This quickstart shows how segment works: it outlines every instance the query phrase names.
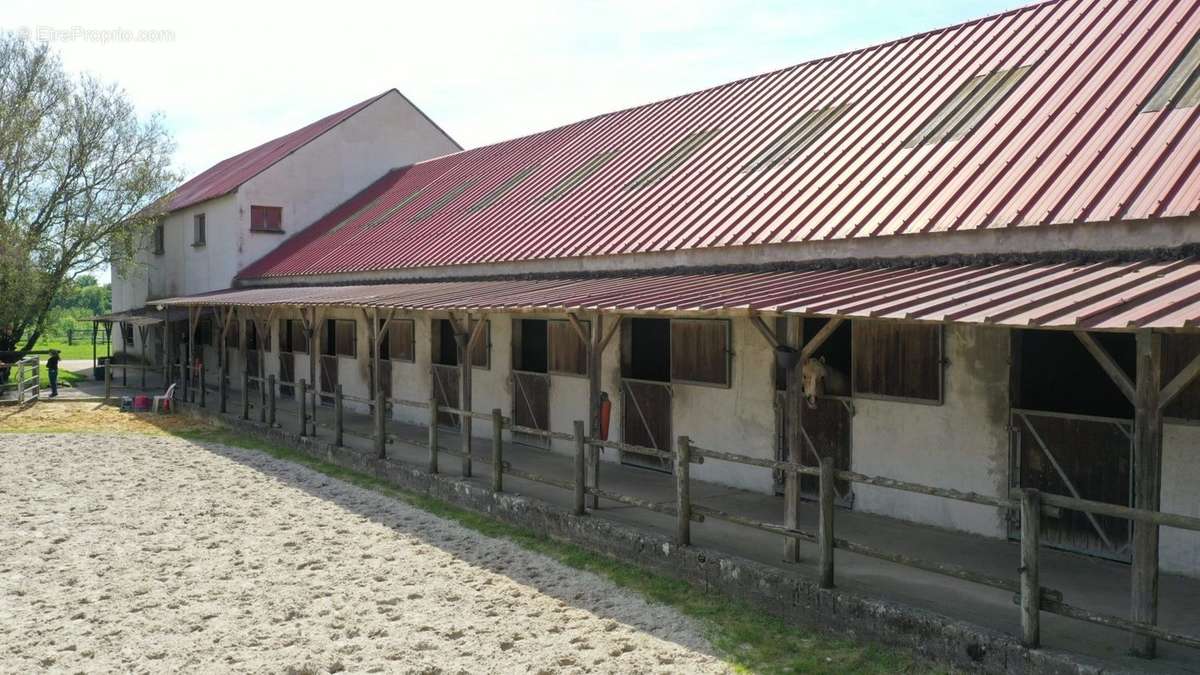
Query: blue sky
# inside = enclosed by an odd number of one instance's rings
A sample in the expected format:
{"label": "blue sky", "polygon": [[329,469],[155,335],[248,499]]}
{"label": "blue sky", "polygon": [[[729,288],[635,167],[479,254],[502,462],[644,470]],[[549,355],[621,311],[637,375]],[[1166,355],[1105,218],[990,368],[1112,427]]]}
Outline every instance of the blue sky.
{"label": "blue sky", "polygon": [[142,111],[161,113],[178,139],[177,164],[189,177],[222,159],[390,88],[398,88],[465,147],[477,146],[591,116],[1029,4],[1020,0],[798,0],[747,2],[704,0],[617,0],[575,3],[525,0],[499,2],[283,3],[253,2],[66,2],[9,0],[0,21],[0,30],[26,30],[51,42],[70,70],[90,72],[122,85]]}

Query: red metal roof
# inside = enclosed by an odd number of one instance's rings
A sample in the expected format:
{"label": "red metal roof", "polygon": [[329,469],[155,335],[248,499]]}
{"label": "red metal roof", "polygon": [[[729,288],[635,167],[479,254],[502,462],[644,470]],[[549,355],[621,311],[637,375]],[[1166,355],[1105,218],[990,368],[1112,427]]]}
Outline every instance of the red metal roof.
{"label": "red metal roof", "polygon": [[[1200,211],[1200,107],[1140,113],[1142,104],[1200,27],[1200,0],[1058,0],[824,59],[421,164],[395,172],[313,226],[303,245],[282,248],[243,270],[242,278],[304,275],[926,233],[1191,216]],[[976,75],[1031,65],[1016,89],[971,133],[955,140],[906,148],[903,144],[960,86]],[[826,129],[810,138],[793,160],[752,172],[742,170],[808,112],[833,106],[847,106]],[[689,134],[712,130],[718,133],[657,183],[632,189],[629,182]],[[617,151],[614,159],[560,200],[543,200],[548,190],[599,153]],[[488,208],[472,212],[469,207],[530,165],[538,169]],[[464,181],[475,182],[435,216],[413,223],[412,216]],[[367,216],[346,217],[369,203],[386,212],[420,188],[420,195],[379,222],[364,227]]]}
{"label": "red metal roof", "polygon": [[172,211],[229,193],[261,172],[389,93],[390,90],[325,117],[302,128],[217,163],[176,188],[168,205],[168,211]]}
{"label": "red metal roof", "polygon": [[919,267],[846,268],[794,271],[414,283],[344,286],[262,287],[154,301],[163,305],[329,305],[429,310],[690,312],[711,310],[775,312],[945,322],[1098,329],[1179,328],[1200,326],[1200,257],[1169,261],[1066,263],[1013,263]]}

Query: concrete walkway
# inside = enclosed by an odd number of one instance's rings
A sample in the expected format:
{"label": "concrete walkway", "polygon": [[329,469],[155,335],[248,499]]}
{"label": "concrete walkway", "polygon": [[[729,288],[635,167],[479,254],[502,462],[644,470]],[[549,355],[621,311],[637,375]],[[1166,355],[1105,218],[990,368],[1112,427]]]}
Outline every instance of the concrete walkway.
{"label": "concrete walkway", "polygon": [[[925,609],[1019,637],[1019,612],[1012,593],[838,550],[835,581],[840,588]],[[888,551],[932,561],[955,564],[980,573],[1016,580],[1019,554],[1017,543],[920,525],[876,515],[840,510],[837,515],[836,536]],[[1103,660],[1110,671],[1200,673],[1200,651],[1159,641],[1160,658],[1149,662],[1126,655],[1130,637],[1124,632],[1042,613],[1042,644],[1049,649],[1072,651]],[[1128,617],[1129,567],[1119,563],[1043,548],[1041,576],[1043,586],[1061,591],[1067,603],[1097,612]],[[692,526],[692,542],[813,578],[817,577],[815,544],[801,543],[801,563],[791,565],[782,561],[783,537],[710,518]],[[691,491],[693,502],[765,522],[782,522],[782,498],[693,480]],[[1161,578],[1160,626],[1188,634],[1200,633],[1200,580],[1165,573]],[[662,504],[674,504],[673,476],[605,461],[600,472],[600,488]],[[569,483],[573,478],[572,458],[524,445],[505,442],[504,457],[513,467]],[[388,425],[388,459],[424,467],[427,463],[427,428],[391,421]],[[601,500],[597,516],[667,534],[674,532],[674,518],[633,506]],[[505,489],[569,508],[573,494],[558,488],[505,475]],[[344,416],[344,445],[366,450],[371,448],[372,418],[347,409]],[[490,439],[476,439],[473,445],[473,476],[465,480],[490,486]],[[299,429],[295,401],[279,400],[276,422],[293,434]],[[317,413],[319,438],[332,442],[332,409],[323,406]],[[444,453],[438,462],[444,475],[461,476],[461,458]],[[799,527],[816,530],[816,504],[805,503]],[[442,429],[439,445],[453,450],[461,447],[458,433]],[[240,392],[231,392],[227,405],[228,414],[237,416],[241,409]],[[251,393],[251,420],[258,420],[257,394]],[[217,411],[215,390],[208,397],[208,410]],[[477,430],[487,424],[476,419]]]}

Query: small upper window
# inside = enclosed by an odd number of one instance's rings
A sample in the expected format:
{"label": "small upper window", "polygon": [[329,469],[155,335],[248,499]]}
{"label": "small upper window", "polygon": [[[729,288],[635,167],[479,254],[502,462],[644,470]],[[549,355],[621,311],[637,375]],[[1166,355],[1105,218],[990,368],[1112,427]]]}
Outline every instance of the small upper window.
{"label": "small upper window", "polygon": [[810,145],[833,125],[849,108],[849,103],[810,110],[803,114],[751,161],[744,167],[743,171],[750,172],[780,164],[789,162],[796,158],[802,150]]}
{"label": "small upper window", "polygon": [[469,211],[473,213],[485,209],[518,185],[538,168],[535,164],[516,173],[503,183],[470,207]]}
{"label": "small upper window", "polygon": [[549,191],[541,197],[541,201],[548,202],[562,198],[602,168],[617,155],[618,151],[608,151],[595,154],[584,164],[563,179]]}
{"label": "small upper window", "polygon": [[193,238],[193,246],[204,246],[206,243],[206,217],[204,213],[194,215],[193,220],[194,237]]}
{"label": "small upper window", "polygon": [[257,231],[282,232],[282,207],[251,205],[251,230]]}
{"label": "small upper window", "polygon": [[1142,109],[1144,111],[1154,111],[1192,107],[1200,103],[1200,33],[1196,34],[1171,69],[1154,90]]}
{"label": "small upper window", "polygon": [[973,77],[957,89],[913,135],[903,144],[908,148],[960,138],[970,134],[982,124],[985,120],[1028,74],[1032,66],[1026,66],[1005,70],[999,70]]}
{"label": "small upper window", "polygon": [[476,179],[468,179],[447,190],[443,195],[420,211],[410,219],[410,223],[418,223],[434,215],[448,204],[452,202],[464,192],[476,183]]}
{"label": "small upper window", "polygon": [[161,255],[165,253],[165,235],[164,224],[160,222],[154,226],[153,237],[153,253],[157,255]]}
{"label": "small upper window", "polygon": [[687,135],[673,146],[657,160],[636,177],[627,185],[628,189],[643,187],[659,182],[703,147],[719,130],[708,130]]}

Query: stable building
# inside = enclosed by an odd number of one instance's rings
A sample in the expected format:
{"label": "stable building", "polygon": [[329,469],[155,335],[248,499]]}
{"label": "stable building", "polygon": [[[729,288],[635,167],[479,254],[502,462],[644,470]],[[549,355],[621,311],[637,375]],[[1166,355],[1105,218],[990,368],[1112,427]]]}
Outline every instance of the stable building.
{"label": "stable building", "polygon": [[[277,381],[283,398],[315,386],[314,405],[330,405],[339,389],[364,413],[377,401],[427,401],[478,412],[499,409],[524,430],[513,441],[567,454],[575,419],[623,446],[597,455],[592,481],[605,462],[670,473],[677,438],[755,458],[815,467],[827,456],[838,469],[1001,499],[1022,488],[1120,506],[1200,517],[1200,256],[1200,3],[1151,0],[1099,3],[1055,0],[471,150],[426,149],[431,159],[395,162],[258,254],[219,286],[165,293],[144,303],[154,311],[187,310],[156,337],[186,379],[215,383],[246,368],[256,382]],[[1048,508],[1040,521],[1043,545],[1132,564],[1134,619],[1153,624],[1159,570],[1200,577],[1200,534],[1087,512]],[[1013,510],[838,480],[835,498],[839,507],[995,538],[1021,537]],[[819,492],[815,476],[711,459],[690,468],[692,478],[777,497],[781,525],[794,528],[798,504]],[[386,409],[395,423],[425,424],[428,412],[398,403]],[[491,428],[448,413],[441,423],[483,440]],[[1135,647],[1152,654],[1153,639],[1142,636]]]}

